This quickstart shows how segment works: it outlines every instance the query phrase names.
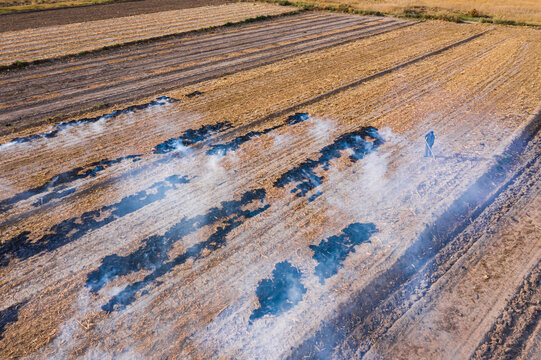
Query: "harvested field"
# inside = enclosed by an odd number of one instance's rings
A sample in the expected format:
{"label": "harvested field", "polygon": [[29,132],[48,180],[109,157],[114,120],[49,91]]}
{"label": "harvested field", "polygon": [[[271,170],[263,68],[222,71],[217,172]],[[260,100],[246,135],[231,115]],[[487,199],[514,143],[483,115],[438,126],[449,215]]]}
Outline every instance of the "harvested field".
{"label": "harvested field", "polygon": [[[541,138],[538,134],[530,150],[537,153],[536,159],[526,159],[523,165],[525,169],[478,219],[474,222],[445,249],[431,266],[438,270],[428,277],[431,288],[423,287],[416,289],[415,295],[425,295],[401,317],[385,335],[385,340],[378,339],[377,346],[370,350],[366,358],[378,358],[380,353],[392,358],[455,358],[494,359],[513,358],[534,359],[541,349],[535,343],[536,350],[526,348],[531,347],[528,341],[540,320],[541,250],[541,241],[539,237],[541,220],[541,188],[539,181],[541,174]],[[443,333],[448,334],[443,342],[434,337]]]}
{"label": "harvested field", "polygon": [[[445,19],[469,19],[474,18],[506,23],[523,23],[541,25],[541,3],[537,0],[376,0],[307,0],[298,3],[316,5],[322,7],[331,7],[343,9],[349,8],[370,12],[381,12],[386,14],[427,17],[433,17]],[[298,1],[289,1],[294,4]],[[271,0],[267,2],[279,2]]]}
{"label": "harvested field", "polygon": [[50,9],[59,7],[82,6],[94,5],[103,4],[114,2],[119,0],[84,0],[66,1],[62,0],[58,1],[48,1],[24,0],[20,1],[4,0],[0,0],[0,14],[8,12],[21,11],[29,11]]}
{"label": "harvested field", "polygon": [[[254,24],[238,29],[229,29],[213,34],[176,38],[169,40],[129,47],[118,51],[84,57],[75,60],[38,66],[22,73],[17,71],[0,74],[0,133],[10,132],[30,122],[35,125],[37,121],[74,112],[108,103],[130,100],[153,93],[157,94],[170,89],[261,65],[299,54],[327,48],[362,38],[369,38],[378,34],[391,33],[395,42],[400,42],[399,35],[391,30],[412,26],[412,22],[391,19],[354,17],[322,13],[297,15],[292,17],[275,19],[263,24]],[[449,42],[460,37],[465,32],[443,31],[440,37],[449,36]],[[425,41],[418,41],[410,46],[424,47]],[[333,53],[328,53],[327,58],[330,70]],[[343,65],[335,62],[333,70]],[[417,53],[422,53],[425,48],[417,48]],[[349,57],[350,62],[356,62],[356,57]],[[467,34],[474,31],[464,29]]]}
{"label": "harvested field", "polygon": [[[3,73],[0,77],[0,305],[0,358],[247,358],[505,358],[509,348],[524,359],[538,353],[540,337],[539,307],[540,217],[541,34],[538,30],[433,22],[418,23],[393,19],[308,12],[216,32],[164,40]],[[424,157],[424,135],[432,129],[437,136],[433,157]]]}
{"label": "harvested field", "polygon": [[109,46],[191,31],[213,26],[218,26],[230,22],[236,22],[249,18],[265,15],[276,15],[295,10],[295,8],[259,3],[234,3],[222,5],[176,10],[111,19],[18,31],[0,33],[0,65],[7,65],[17,61],[33,61],[41,59],[46,59],[93,50]]}
{"label": "harvested field", "polygon": [[[32,28],[61,25],[114,18],[167,11],[199,7],[204,6],[212,6],[232,2],[227,0],[137,0],[133,1],[115,1],[112,3],[90,6],[79,6],[54,9],[50,9],[46,11],[31,11],[13,12],[0,14],[0,32],[15,31]],[[7,4],[5,5],[10,8],[5,10],[9,12],[13,9]],[[56,1],[55,5],[59,5]]]}

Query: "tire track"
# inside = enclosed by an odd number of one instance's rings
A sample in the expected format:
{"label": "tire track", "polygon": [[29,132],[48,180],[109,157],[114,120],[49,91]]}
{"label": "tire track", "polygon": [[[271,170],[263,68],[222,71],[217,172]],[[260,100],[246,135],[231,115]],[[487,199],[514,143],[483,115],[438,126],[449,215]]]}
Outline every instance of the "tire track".
{"label": "tire track", "polygon": [[470,359],[514,359],[521,358],[524,354],[528,339],[533,335],[536,328],[541,321],[541,262],[539,262],[524,281],[515,295],[509,302],[504,311],[497,320],[490,332],[485,337],[475,353]]}

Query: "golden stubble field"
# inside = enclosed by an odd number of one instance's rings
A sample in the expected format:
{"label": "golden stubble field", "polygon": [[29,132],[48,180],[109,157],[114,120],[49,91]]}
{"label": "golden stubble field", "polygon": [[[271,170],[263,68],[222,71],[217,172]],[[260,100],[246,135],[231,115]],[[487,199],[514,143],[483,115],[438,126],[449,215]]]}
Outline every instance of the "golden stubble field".
{"label": "golden stubble field", "polygon": [[[176,100],[65,128],[54,136],[18,142],[13,138],[52,131],[51,123],[0,137],[0,206],[0,290],[1,316],[0,357],[15,358],[79,357],[277,358],[290,355],[336,316],[340,309],[388,269],[414,244],[417,236],[498,161],[498,157],[537,112],[541,93],[541,35],[538,30],[471,24],[425,22],[260,66],[86,114],[78,118],[103,115],[136,104],[149,104],[160,95]],[[314,248],[356,224],[373,224],[377,230],[368,240],[351,247],[337,263],[336,272],[321,279]],[[266,299],[255,294],[279,265],[286,262],[300,273],[300,284],[275,290],[289,305],[259,318],[253,315]],[[509,245],[514,266],[539,261],[535,236],[530,243],[522,238],[523,253]],[[432,129],[436,134],[435,158],[424,158],[424,134]],[[483,331],[467,338],[455,327],[456,342],[482,343]],[[506,305],[502,300],[486,317],[488,329]],[[514,272],[503,272],[493,289],[506,282],[519,283]],[[384,143],[363,133],[371,125]],[[374,344],[369,337],[358,339],[368,351]],[[337,338],[339,358],[347,342]],[[290,119],[296,112],[308,115],[297,122]],[[174,145],[164,153],[156,151],[166,144]],[[539,230],[526,223],[528,233]]]}

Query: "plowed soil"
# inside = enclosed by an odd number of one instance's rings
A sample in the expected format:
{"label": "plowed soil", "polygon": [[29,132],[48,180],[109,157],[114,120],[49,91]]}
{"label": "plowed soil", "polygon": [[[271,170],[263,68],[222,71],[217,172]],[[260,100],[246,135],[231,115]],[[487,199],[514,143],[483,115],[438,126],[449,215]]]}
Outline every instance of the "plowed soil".
{"label": "plowed soil", "polygon": [[[213,33],[146,44],[2,74],[0,161],[0,357],[59,358],[303,358],[505,358],[507,344],[525,358],[539,350],[539,255],[540,146],[541,34],[538,30],[435,22],[417,23],[388,19],[314,13],[305,13]],[[432,129],[437,135],[432,157],[424,157],[424,135]]]}

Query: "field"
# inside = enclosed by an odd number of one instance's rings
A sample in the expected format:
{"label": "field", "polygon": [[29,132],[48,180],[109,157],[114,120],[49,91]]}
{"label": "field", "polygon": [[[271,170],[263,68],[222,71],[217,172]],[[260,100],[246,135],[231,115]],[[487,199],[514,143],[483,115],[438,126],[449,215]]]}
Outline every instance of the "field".
{"label": "field", "polygon": [[57,57],[91,51],[105,47],[186,32],[239,21],[264,15],[277,15],[292,11],[292,8],[266,4],[235,3],[231,4],[168,11],[164,12],[65,25],[0,33],[0,65],[8,65],[17,61],[26,62]]}
{"label": "field", "polygon": [[[185,34],[167,30],[176,20],[163,12],[147,18],[162,19],[154,31],[146,23],[129,31],[121,17],[110,35],[102,20],[84,24],[84,29],[99,28],[100,38],[62,38],[58,45],[47,43],[44,27],[28,31],[33,41],[20,41],[16,56],[5,55],[4,64],[17,59],[55,56],[72,52],[74,46],[98,48],[120,38],[174,34],[164,38],[0,72],[0,358],[225,358],[508,359],[533,359],[541,350],[541,134],[541,32],[534,28],[436,22],[306,11],[250,23]],[[259,15],[279,14],[278,8],[244,3],[217,7],[213,17],[243,17],[229,10],[240,5],[254,7]],[[425,134],[432,130],[437,135],[432,154],[425,155]],[[54,30],[68,35],[72,24]]]}
{"label": "field", "polygon": [[76,6],[82,6],[94,4],[104,4],[114,2],[118,0],[96,0],[56,1],[22,0],[24,1],[0,0],[0,13],[7,13],[21,11],[43,10],[46,9],[58,8]]}
{"label": "field", "polygon": [[9,14],[14,16],[3,17],[2,20],[9,19],[15,17],[21,19],[30,19],[33,21],[26,23],[17,21],[17,26],[28,27],[34,27],[41,24],[44,18],[66,24],[66,21],[78,15],[84,14],[89,16],[85,18],[81,18],[81,22],[107,18],[127,16],[196,7],[211,5],[219,5],[228,2],[234,2],[234,0],[0,0],[0,15],[5,15]]}
{"label": "field", "polygon": [[110,2],[98,5],[88,6],[76,6],[53,8],[46,11],[13,11],[0,14],[0,32],[13,31],[42,27],[62,25],[130,16],[193,8],[205,6],[215,6],[233,2],[228,0],[136,0],[134,1],[120,1]]}
{"label": "field", "polygon": [[[367,12],[377,12],[402,16],[426,18],[437,18],[451,20],[471,20],[492,21],[511,24],[520,23],[541,25],[541,2],[533,0],[417,0],[309,0],[305,1],[289,1],[304,6],[329,7],[344,10],[349,8]],[[271,0],[267,2],[279,2],[282,0]]]}

